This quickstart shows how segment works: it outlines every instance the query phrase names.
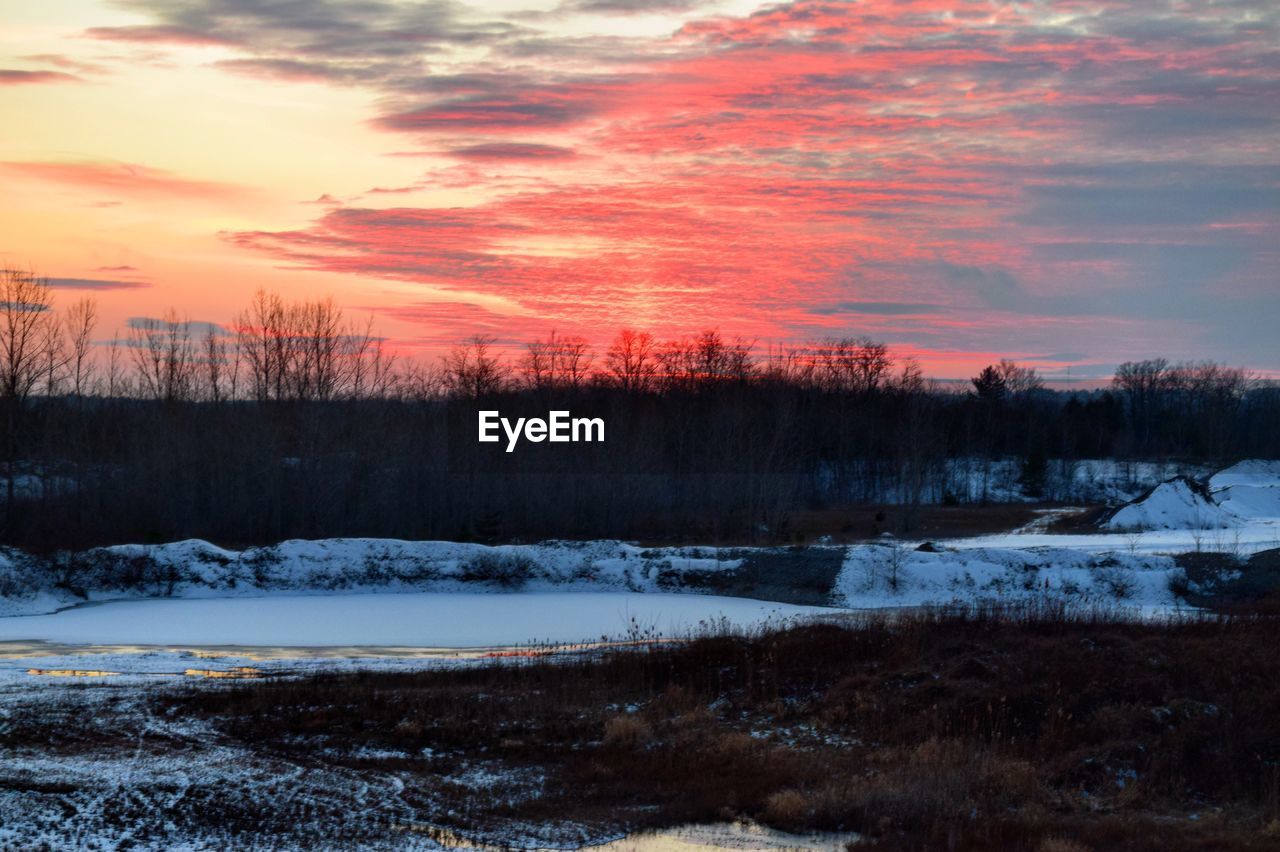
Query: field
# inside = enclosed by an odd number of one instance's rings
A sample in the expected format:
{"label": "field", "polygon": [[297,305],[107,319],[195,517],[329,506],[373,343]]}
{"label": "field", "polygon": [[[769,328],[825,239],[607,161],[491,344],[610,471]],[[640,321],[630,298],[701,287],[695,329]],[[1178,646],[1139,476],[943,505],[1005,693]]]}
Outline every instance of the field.
{"label": "field", "polygon": [[[850,529],[789,547],[658,545],[601,540],[496,545],[380,539],[293,540],[235,551],[198,540],[41,555],[8,549],[0,559],[0,747],[0,849],[561,849],[603,844],[610,852],[704,847],[929,850],[1265,849],[1280,846],[1280,621],[1280,471],[1273,462],[1245,462],[1200,482],[1174,477],[1103,513],[1044,503],[931,508],[915,516],[920,539]],[[839,527],[839,514],[806,522]]]}
{"label": "field", "polygon": [[1280,744],[1273,721],[1280,712],[1280,628],[1272,618],[1206,616],[1153,623],[1114,621],[1107,613],[1025,608],[949,613],[926,611],[766,632],[708,635],[677,645],[516,659],[415,671],[347,672],[190,686],[80,682],[9,691],[0,733],[0,839],[20,848],[64,848],[91,836],[104,848],[342,848],[436,848],[456,835],[500,847],[596,842],[643,829],[746,819],[790,832],[842,832],[884,849],[1264,849],[1280,843]]}

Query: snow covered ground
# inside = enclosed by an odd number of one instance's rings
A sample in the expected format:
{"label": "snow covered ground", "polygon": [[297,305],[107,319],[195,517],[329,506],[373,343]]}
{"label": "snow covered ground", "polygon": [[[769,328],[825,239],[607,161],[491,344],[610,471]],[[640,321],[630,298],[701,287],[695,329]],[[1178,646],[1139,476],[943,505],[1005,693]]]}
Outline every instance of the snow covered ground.
{"label": "snow covered ground", "polygon": [[1096,554],[1081,550],[1058,548],[1019,549],[974,547],[954,550],[915,549],[896,544],[850,548],[835,586],[836,599],[850,607],[885,607],[987,601],[1011,603],[1053,600],[1079,607],[1132,608],[1147,614],[1179,609],[1181,604],[1172,589],[1177,581],[1185,580],[1185,573],[1170,557],[1111,553]]}
{"label": "snow covered ground", "polygon": [[0,548],[0,616],[44,613],[83,602],[156,597],[225,597],[370,591],[386,592],[491,590],[556,591],[564,590],[653,592],[682,587],[687,580],[735,570],[741,561],[719,547],[643,548],[623,542],[606,540],[489,546],[471,543],[355,538],[289,541],[235,552],[197,539],[157,545],[119,545],[41,559],[10,549]]}
{"label": "snow covered ground", "polygon": [[1145,497],[1122,507],[1103,523],[1104,528],[1114,531],[1167,529],[1172,530],[1228,529],[1238,517],[1216,503],[1208,489],[1185,477],[1178,477],[1158,485]]}
{"label": "snow covered ground", "polygon": [[1211,552],[1243,557],[1261,551],[1280,547],[1280,521],[1269,520],[1224,529],[1140,530],[1075,534],[1031,533],[1006,533],[968,538],[944,540],[947,547],[957,550],[980,548],[1059,548],[1101,554],[1109,553],[1158,555],[1197,552]]}

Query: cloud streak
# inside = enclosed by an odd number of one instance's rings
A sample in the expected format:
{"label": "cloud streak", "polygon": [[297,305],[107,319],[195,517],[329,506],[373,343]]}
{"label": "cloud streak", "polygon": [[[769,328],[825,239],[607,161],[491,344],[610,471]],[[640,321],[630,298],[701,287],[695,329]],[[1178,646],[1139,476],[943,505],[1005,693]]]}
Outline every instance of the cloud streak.
{"label": "cloud streak", "polygon": [[0,69],[0,86],[30,85],[54,83],[75,83],[84,82],[81,78],[69,73],[45,70]]}
{"label": "cloud streak", "polygon": [[153,286],[148,282],[120,279],[76,278],[58,277],[46,279],[50,287],[57,289],[84,290],[91,291],[131,290],[144,289]]}
{"label": "cloud streak", "polygon": [[247,188],[220,182],[191,179],[163,170],[130,163],[86,161],[76,162],[54,161],[0,161],[0,171],[10,175],[71,186],[80,189],[118,196],[139,198],[204,199],[226,200],[244,197],[252,193]]}

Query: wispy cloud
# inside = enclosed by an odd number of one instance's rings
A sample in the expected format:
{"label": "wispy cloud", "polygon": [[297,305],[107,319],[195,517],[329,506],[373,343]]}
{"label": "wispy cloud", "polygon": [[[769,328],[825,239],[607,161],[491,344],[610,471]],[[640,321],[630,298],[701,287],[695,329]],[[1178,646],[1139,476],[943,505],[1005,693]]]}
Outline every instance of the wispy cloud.
{"label": "wispy cloud", "polygon": [[152,286],[149,282],[123,279],[108,279],[57,277],[46,279],[51,287],[61,289],[100,291],[113,290],[126,290],[145,289]]}
{"label": "wispy cloud", "polygon": [[15,85],[26,85],[56,83],[72,83],[85,82],[75,75],[58,71],[38,70],[0,69],[0,86]]}
{"label": "wispy cloud", "polygon": [[0,163],[0,170],[14,176],[19,176],[68,185],[105,194],[138,197],[217,198],[226,199],[246,196],[252,192],[248,188],[215,181],[206,181],[184,177],[167,171],[136,164],[113,162],[7,161]]}

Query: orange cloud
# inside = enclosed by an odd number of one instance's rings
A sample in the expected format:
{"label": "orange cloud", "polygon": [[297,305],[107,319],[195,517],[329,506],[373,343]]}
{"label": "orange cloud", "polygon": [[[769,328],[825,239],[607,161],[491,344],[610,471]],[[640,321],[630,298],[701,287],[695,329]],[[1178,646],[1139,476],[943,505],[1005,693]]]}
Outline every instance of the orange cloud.
{"label": "orange cloud", "polygon": [[8,161],[0,163],[0,170],[12,175],[68,185],[90,191],[126,197],[225,199],[244,196],[250,192],[247,188],[225,183],[190,179],[162,170],[136,164],[107,162]]}

